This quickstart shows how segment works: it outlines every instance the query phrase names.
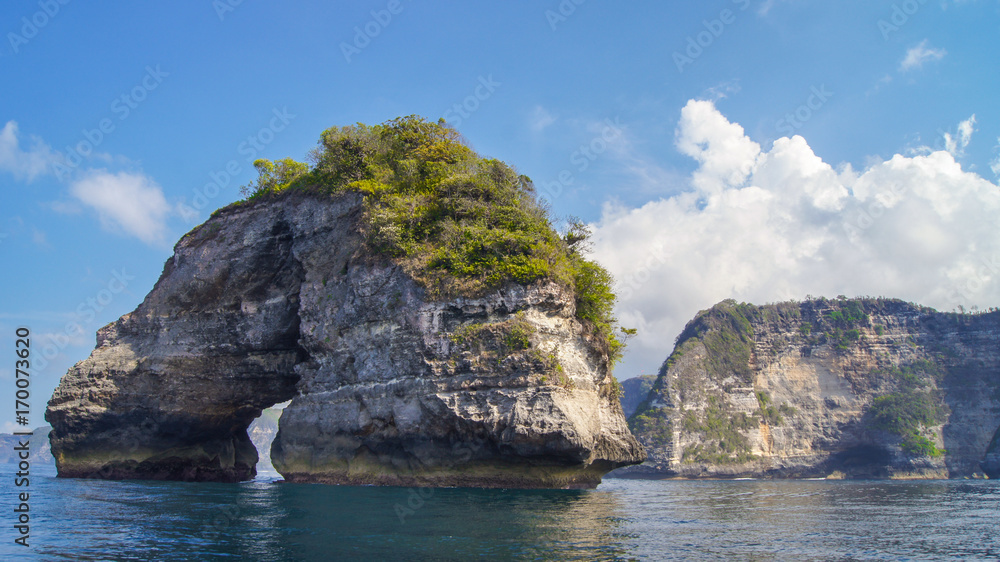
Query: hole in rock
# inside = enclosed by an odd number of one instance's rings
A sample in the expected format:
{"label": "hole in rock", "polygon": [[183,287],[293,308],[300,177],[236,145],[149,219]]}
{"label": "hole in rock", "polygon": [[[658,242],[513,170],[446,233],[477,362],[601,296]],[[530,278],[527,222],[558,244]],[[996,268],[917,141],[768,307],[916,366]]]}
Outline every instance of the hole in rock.
{"label": "hole in rock", "polygon": [[278,422],[283,410],[290,402],[290,400],[264,409],[261,415],[252,421],[247,430],[249,436],[258,453],[258,461],[256,467],[257,474],[255,480],[272,481],[281,477],[272,465],[270,457],[270,448],[278,429]]}

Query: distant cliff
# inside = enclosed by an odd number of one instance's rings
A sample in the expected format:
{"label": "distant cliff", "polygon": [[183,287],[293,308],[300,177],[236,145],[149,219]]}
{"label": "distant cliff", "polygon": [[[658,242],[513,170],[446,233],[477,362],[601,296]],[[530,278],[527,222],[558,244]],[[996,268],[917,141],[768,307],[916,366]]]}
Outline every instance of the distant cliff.
{"label": "distant cliff", "polygon": [[[41,464],[53,464],[54,460],[51,453],[48,435],[51,429],[48,425],[34,429],[28,438],[29,462],[34,465]],[[16,464],[20,461],[19,452],[14,449],[20,446],[26,439],[22,436],[16,436],[12,434],[0,433],[0,464]]]}
{"label": "distant cliff", "polygon": [[622,393],[620,398],[623,410],[626,417],[630,417],[645,399],[657,378],[656,375],[641,375],[639,376],[627,379],[621,381]]}
{"label": "distant cliff", "polygon": [[655,477],[771,477],[938,478],[983,475],[1000,478],[1000,311],[976,315],[941,312],[896,300],[839,298],[756,306],[725,301],[701,313],[687,325],[661,369],[652,390],[630,420],[630,426],[650,454],[645,464],[618,471],[616,475]]}

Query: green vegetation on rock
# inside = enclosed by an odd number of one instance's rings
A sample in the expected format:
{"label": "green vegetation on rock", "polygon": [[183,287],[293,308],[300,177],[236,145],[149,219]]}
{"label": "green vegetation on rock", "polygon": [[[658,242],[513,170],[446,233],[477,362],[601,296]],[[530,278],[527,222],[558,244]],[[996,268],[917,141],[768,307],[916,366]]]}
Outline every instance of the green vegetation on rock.
{"label": "green vegetation on rock", "polygon": [[460,349],[466,349],[477,354],[492,354],[499,363],[511,354],[529,349],[531,345],[530,339],[535,330],[532,324],[526,320],[523,313],[518,313],[511,319],[501,322],[468,324],[457,329],[450,336],[452,343],[457,344]]}
{"label": "green vegetation on rock", "polygon": [[943,375],[943,370],[935,362],[928,360],[920,360],[912,363],[873,371],[873,374],[889,375],[896,379],[898,386],[898,391],[874,398],[868,413],[870,417],[870,427],[888,432],[901,438],[900,447],[908,453],[919,456],[939,457],[947,452],[936,447],[924,434],[926,429],[942,423],[949,413],[948,408],[937,394],[928,388],[934,379],[940,379]]}
{"label": "green vegetation on rock", "polygon": [[458,132],[441,123],[432,123],[411,115],[373,126],[361,124],[324,130],[318,145],[308,156],[312,166],[289,159],[255,161],[259,179],[242,189],[248,201],[260,200],[291,190],[333,195],[353,193],[364,197],[363,233],[371,252],[396,259],[433,298],[481,295],[509,283],[527,284],[550,279],[574,291],[577,317],[589,328],[613,362],[621,357],[624,346],[612,313],[615,301],[612,276],[602,267],[582,255],[589,233],[583,224],[575,221],[564,236],[551,227],[547,210],[538,202],[531,180],[499,160],[480,157],[465,144]]}
{"label": "green vegetation on rock", "polygon": [[742,412],[736,413],[729,411],[720,398],[710,397],[708,406],[700,417],[694,409],[685,411],[681,420],[682,428],[687,432],[699,434],[702,439],[700,443],[686,447],[682,454],[682,461],[687,462],[705,462],[719,464],[740,463],[755,459],[750,453],[750,443],[744,432],[758,426],[756,419]]}
{"label": "green vegetation on rock", "polygon": [[[684,328],[647,396],[630,418],[630,429],[643,441],[665,475],[731,475],[746,468],[732,465],[753,459],[749,442],[758,438],[790,441],[805,437],[848,465],[843,472],[857,476],[879,475],[888,463],[906,475],[916,466],[934,466],[926,473],[940,475],[940,467],[948,466],[978,467],[982,453],[979,441],[970,459],[964,437],[957,437],[949,452],[941,448],[942,424],[966,430],[980,418],[970,411],[954,417],[949,409],[968,402],[988,413],[1000,399],[994,342],[1000,327],[1000,313],[970,314],[945,313],[896,299],[867,297],[850,299],[842,296],[835,299],[818,298],[757,306],[728,299],[698,313]],[[809,377],[815,368],[820,385],[828,374],[838,378],[842,389],[868,406],[861,410],[838,397],[789,395],[787,391],[801,384],[798,378],[782,381],[785,372]],[[829,412],[848,416],[852,421],[831,430],[849,449],[826,448],[831,432],[822,417]],[[787,453],[776,450],[761,453],[762,466]],[[989,447],[993,460],[1000,449],[1000,433],[998,429]],[[661,430],[673,425],[677,438],[666,441]],[[934,461],[913,463],[915,457],[933,457]],[[747,408],[747,397],[757,402],[755,410]],[[883,455],[888,448],[898,453]]]}
{"label": "green vegetation on rock", "polygon": [[922,429],[941,423],[946,413],[943,405],[928,391],[910,389],[874,398],[870,410],[872,428],[886,431],[900,437],[902,449],[912,454],[936,457],[942,455],[945,451],[939,449],[926,437],[922,434]]}
{"label": "green vegetation on rock", "polygon": [[706,367],[713,378],[722,379],[733,375],[749,384],[752,379],[750,361],[753,348],[753,330],[751,322],[754,306],[744,303],[737,303],[733,300],[726,300],[706,311],[700,312],[696,319],[690,322],[678,338],[678,347],[691,338],[699,338],[708,351]]}
{"label": "green vegetation on rock", "polygon": [[758,412],[762,421],[771,426],[782,425],[785,420],[784,416],[789,416],[793,415],[797,412],[795,408],[784,404],[777,406],[774,405],[768,393],[763,391],[757,391],[755,394],[757,398],[759,406]]}
{"label": "green vegetation on rock", "polygon": [[628,421],[630,430],[637,435],[642,435],[651,444],[658,447],[666,446],[672,442],[672,428],[669,416],[667,412],[664,408],[650,408],[643,413],[631,417]]}

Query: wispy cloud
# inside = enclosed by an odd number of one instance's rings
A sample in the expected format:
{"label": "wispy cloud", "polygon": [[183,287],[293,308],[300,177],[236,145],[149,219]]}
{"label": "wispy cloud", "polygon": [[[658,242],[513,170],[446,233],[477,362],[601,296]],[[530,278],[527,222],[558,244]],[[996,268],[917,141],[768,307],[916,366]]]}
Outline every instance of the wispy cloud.
{"label": "wispy cloud", "polygon": [[904,72],[922,68],[925,62],[941,60],[948,53],[943,49],[937,49],[929,46],[927,39],[908,50],[906,55],[900,65],[900,70]]}
{"label": "wispy cloud", "polygon": [[32,145],[28,150],[21,149],[18,125],[15,121],[8,121],[0,132],[0,169],[11,173],[16,179],[31,181],[49,171],[51,165],[59,159],[59,155],[40,139],[36,137],[31,137]]}
{"label": "wispy cloud", "polygon": [[959,123],[955,136],[948,132],[944,133],[944,137],[945,147],[947,151],[957,158],[964,156],[965,150],[970,143],[976,121],[974,113],[970,118]]}
{"label": "wispy cloud", "polygon": [[145,174],[124,172],[112,173],[102,169],[92,171],[81,179],[74,182],[70,187],[71,194],[81,202],[97,211],[102,224],[107,229],[113,231],[122,231],[150,244],[161,242],[166,231],[166,219],[172,208],[167,202],[159,185]]}
{"label": "wispy cloud", "polygon": [[1000,138],[997,139],[998,144],[996,148],[996,156],[990,165],[993,172],[999,181],[1000,179]]}
{"label": "wispy cloud", "polygon": [[[136,237],[149,244],[162,242],[166,231],[166,219],[173,211],[164,196],[162,189],[152,178],[137,172],[110,172],[104,169],[77,170],[68,190],[76,201],[58,201],[47,204],[54,211],[64,214],[75,214],[81,211],[80,203],[96,211],[104,228]],[[17,122],[9,120],[0,131],[0,171],[10,172],[16,179],[30,182],[38,177],[52,172],[54,165],[66,162],[65,158],[38,137],[32,136],[30,149],[23,149]],[[46,234],[38,229],[32,231],[32,241],[41,248],[50,247]],[[110,162],[128,163],[127,159],[104,154],[92,154],[91,157]]]}
{"label": "wispy cloud", "polygon": [[537,105],[533,110],[529,118],[529,126],[532,131],[538,134],[551,125],[554,124],[557,119],[543,107],[541,105]]}
{"label": "wispy cloud", "polygon": [[703,97],[715,101],[728,98],[730,94],[735,94],[741,92],[741,85],[738,79],[734,79],[719,84],[706,89]]}

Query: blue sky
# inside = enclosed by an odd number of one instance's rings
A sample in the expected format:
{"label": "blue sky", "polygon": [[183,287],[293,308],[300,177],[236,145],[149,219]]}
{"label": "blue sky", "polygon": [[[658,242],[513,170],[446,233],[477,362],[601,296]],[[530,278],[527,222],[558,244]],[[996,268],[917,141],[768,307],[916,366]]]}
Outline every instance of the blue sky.
{"label": "blue sky", "polygon": [[490,3],[387,1],[269,3],[256,0],[144,2],[7,1],[0,10],[0,194],[0,253],[3,263],[0,345],[12,358],[0,367],[0,395],[8,405],[0,429],[12,429],[14,331],[19,325],[31,328],[37,368],[32,375],[32,425],[41,425],[45,403],[64,371],[91,352],[95,330],[135,308],[156,281],[176,239],[238,196],[238,186],[253,180],[252,158],[304,157],[324,128],[358,122],[377,123],[408,113],[449,119],[478,152],[505,160],[534,179],[557,217],[578,216],[595,226],[595,254],[621,282],[620,318],[641,331],[617,374],[620,379],[656,370],[688,318],[724,298],[762,302],[810,295],[891,295],[946,309],[1000,306],[1000,204],[997,181],[1000,170],[1000,1],[901,1],[720,0],[696,3],[583,0]]}

